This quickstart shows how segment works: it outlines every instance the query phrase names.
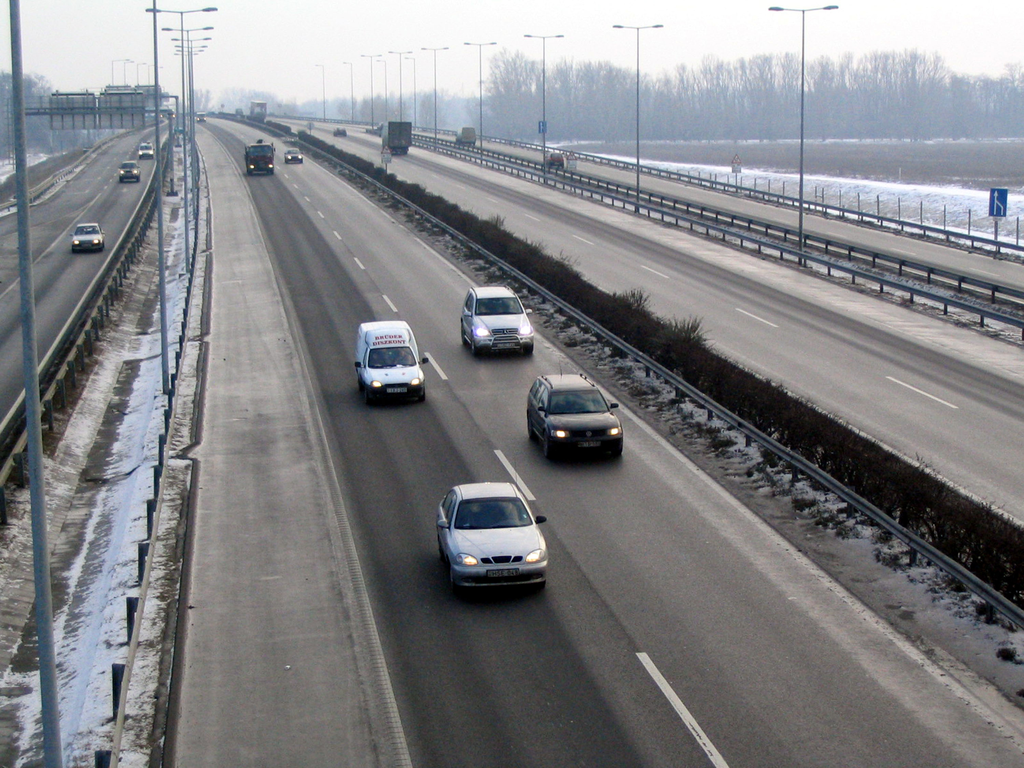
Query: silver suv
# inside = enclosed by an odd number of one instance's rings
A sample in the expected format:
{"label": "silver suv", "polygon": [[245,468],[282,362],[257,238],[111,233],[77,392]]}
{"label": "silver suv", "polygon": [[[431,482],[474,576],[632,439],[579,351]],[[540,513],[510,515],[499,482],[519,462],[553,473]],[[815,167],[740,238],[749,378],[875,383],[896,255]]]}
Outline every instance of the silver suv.
{"label": "silver suv", "polygon": [[525,309],[516,294],[505,286],[484,286],[470,289],[463,305],[461,321],[461,336],[463,344],[470,347],[474,355],[484,351],[494,352],[507,350],[521,352],[526,355],[532,354],[534,349],[534,331],[528,316],[532,310]]}

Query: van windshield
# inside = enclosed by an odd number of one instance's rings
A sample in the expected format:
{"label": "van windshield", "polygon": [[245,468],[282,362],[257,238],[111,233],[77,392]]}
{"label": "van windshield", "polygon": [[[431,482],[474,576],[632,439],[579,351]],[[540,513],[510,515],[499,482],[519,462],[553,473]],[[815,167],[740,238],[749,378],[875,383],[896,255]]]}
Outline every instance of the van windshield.
{"label": "van windshield", "polygon": [[399,367],[407,367],[416,365],[416,360],[410,347],[387,347],[385,348],[373,348],[369,352],[366,366],[373,369]]}

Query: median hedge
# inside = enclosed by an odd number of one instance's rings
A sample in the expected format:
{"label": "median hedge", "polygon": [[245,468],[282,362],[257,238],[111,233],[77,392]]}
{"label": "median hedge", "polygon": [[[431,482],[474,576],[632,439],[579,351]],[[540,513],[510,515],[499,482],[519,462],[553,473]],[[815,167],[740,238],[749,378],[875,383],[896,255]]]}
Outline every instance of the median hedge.
{"label": "median hedge", "polygon": [[[663,319],[652,314],[640,292],[608,293],[592,285],[564,259],[553,257],[503,228],[500,220],[484,220],[417,185],[406,183],[375,165],[300,130],[302,141],[372,178],[498,256],[730,410],[802,456],[938,548],[1024,608],[1024,528],[990,508],[963,495],[927,471],[891,453],[876,442],[775,385],[716,353],[706,342],[697,323]],[[290,133],[288,126],[273,124],[274,128]]]}

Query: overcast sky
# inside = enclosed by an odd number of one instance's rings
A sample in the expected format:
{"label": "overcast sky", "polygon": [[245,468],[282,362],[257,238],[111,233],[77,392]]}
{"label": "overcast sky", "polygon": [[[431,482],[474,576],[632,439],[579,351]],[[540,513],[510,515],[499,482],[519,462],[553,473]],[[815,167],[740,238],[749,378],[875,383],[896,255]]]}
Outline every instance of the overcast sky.
{"label": "overcast sky", "polygon": [[[343,0],[210,0],[217,13],[160,14],[160,27],[214,27],[211,32],[192,32],[192,39],[209,36],[208,49],[196,58],[195,87],[211,91],[215,104],[227,88],[263,89],[284,100],[320,99],[324,82],[328,97],[348,98],[353,79],[357,99],[370,93],[369,54],[385,54],[390,92],[398,91],[398,56],[389,51],[414,51],[416,86],[421,92],[432,89],[432,55],[421,48],[449,46],[437,54],[438,89],[474,95],[478,82],[478,49],[465,43],[498,43],[483,50],[485,77],[488,57],[503,47],[540,59],[542,42],[523,38],[524,34],[566,36],[547,43],[548,65],[566,57],[579,61],[605,60],[632,69],[636,63],[636,32],[611,28],[615,24],[638,26],[664,24],[664,28],[641,32],[641,70],[652,75],[673,70],[677,64],[698,65],[706,55],[731,60],[760,53],[799,52],[800,13],[768,13],[772,0],[665,1],[553,0],[384,0],[347,2]],[[1007,63],[1024,61],[1024,0],[838,0],[839,10],[807,14],[807,57],[911,49],[941,54],[954,72],[999,76]],[[24,71],[45,76],[57,91],[97,90],[110,83],[152,83],[153,43],[152,0],[21,0]],[[161,83],[174,94],[180,90],[180,60],[173,53],[172,33],[160,32]],[[3,70],[10,71],[9,12],[2,12]],[[203,3],[159,1],[159,7],[177,10],[205,7]],[[404,92],[413,91],[413,64],[406,62],[402,75]],[[378,95],[382,91],[383,67],[378,62],[373,78]],[[827,3],[785,4],[802,9]]]}

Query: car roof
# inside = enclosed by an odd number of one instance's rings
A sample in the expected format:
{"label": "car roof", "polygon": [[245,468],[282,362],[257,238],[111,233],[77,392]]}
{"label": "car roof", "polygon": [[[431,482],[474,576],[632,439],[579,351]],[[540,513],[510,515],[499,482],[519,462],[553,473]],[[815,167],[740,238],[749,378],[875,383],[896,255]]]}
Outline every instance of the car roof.
{"label": "car roof", "polygon": [[539,377],[549,384],[552,390],[561,391],[568,390],[591,389],[596,389],[597,387],[591,380],[580,374],[550,374]]}
{"label": "car roof", "polygon": [[479,286],[472,289],[479,298],[489,298],[515,296],[516,294],[509,287],[503,286]]}
{"label": "car roof", "polygon": [[287,152],[297,152],[301,151],[298,148],[290,147],[285,150]]}
{"label": "car roof", "polygon": [[456,486],[461,496],[464,500],[469,499],[492,498],[506,498],[519,497],[517,490],[513,484],[509,482],[482,482],[478,483],[472,483]]}
{"label": "car roof", "polygon": [[98,223],[90,222],[84,222],[76,224],[76,229],[86,227],[94,227],[99,228]]}
{"label": "car roof", "polygon": [[122,167],[129,166],[136,166],[139,164],[135,161],[124,161],[121,163]]}

